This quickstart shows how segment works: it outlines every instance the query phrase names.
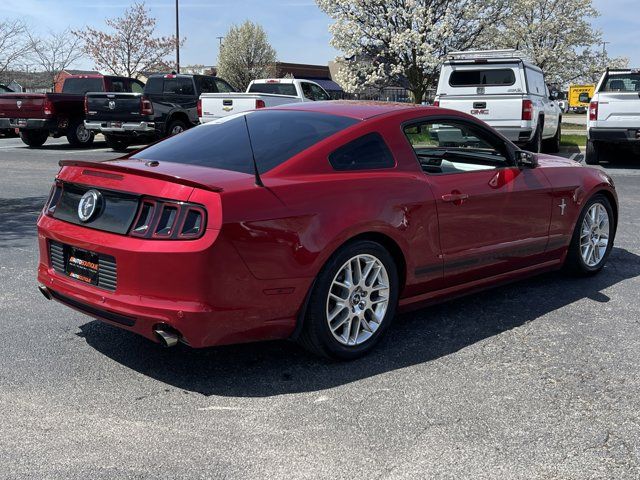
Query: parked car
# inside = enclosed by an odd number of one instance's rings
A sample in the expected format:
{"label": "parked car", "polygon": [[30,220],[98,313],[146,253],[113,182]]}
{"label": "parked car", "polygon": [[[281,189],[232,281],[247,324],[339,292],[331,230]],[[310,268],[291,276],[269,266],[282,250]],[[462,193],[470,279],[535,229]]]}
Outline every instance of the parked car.
{"label": "parked car", "polygon": [[621,70],[607,69],[598,84],[593,97],[589,98],[584,94],[583,100],[589,102],[589,110],[587,126],[587,134],[588,138],[585,156],[585,162],[592,165],[597,164],[605,158],[604,151],[616,146],[630,147],[636,151],[640,150],[640,69],[627,69]]}
{"label": "parked car", "polygon": [[[4,129],[0,129],[0,135],[11,137],[16,136],[16,129],[14,128],[2,128]],[[0,95],[6,94],[9,93],[15,93],[10,88],[3,84],[0,84]]]}
{"label": "parked car", "polygon": [[444,63],[440,75],[436,95],[436,105],[468,113],[486,122],[515,143],[532,152],[559,152],[561,137],[561,113],[554,96],[550,95],[542,70],[527,60],[516,50],[489,50],[485,51],[452,52]]}
{"label": "parked car", "polygon": [[594,94],[596,85],[592,84],[583,84],[577,85],[570,85],[569,90],[569,106],[572,111],[579,114],[583,114],[586,113],[590,103],[584,99],[591,98]]}
{"label": "parked car", "polygon": [[261,108],[277,106],[292,103],[330,100],[328,93],[317,83],[307,80],[281,78],[283,79],[262,79],[251,81],[245,93],[206,93],[201,95],[199,109],[200,122],[204,123],[236,113]]}
{"label": "parked car", "polygon": [[225,81],[214,76],[178,74],[155,74],[150,76],[143,91],[132,93],[92,93],[87,96],[85,126],[91,132],[102,132],[109,145],[116,150],[124,150],[133,143],[150,142],[181,132],[199,124],[197,107],[199,95],[208,92],[231,92],[235,89]]}
{"label": "parked car", "polygon": [[92,91],[107,92],[128,92],[143,88],[143,84],[137,80],[125,77],[94,75],[73,75],[65,79],[62,88],[62,93],[47,93],[43,94],[21,93],[0,95],[0,128],[19,128],[20,135],[24,143],[31,147],[41,147],[52,134],[55,138],[66,136],[70,144],[74,146],[88,146],[94,141],[94,134],[86,129],[84,125],[84,102],[85,94]]}
{"label": "parked car", "polygon": [[317,102],[254,110],[210,122],[116,160],[97,162],[77,160],[64,161],[38,223],[40,289],[45,296],[82,312],[171,347],[179,341],[194,347],[294,337],[313,352],[344,360],[369,352],[392,322],[397,306],[406,309],[564,266],[583,275],[601,271],[613,246],[619,210],[613,183],[606,173],[570,160],[525,152],[473,116],[444,108],[349,102]]}

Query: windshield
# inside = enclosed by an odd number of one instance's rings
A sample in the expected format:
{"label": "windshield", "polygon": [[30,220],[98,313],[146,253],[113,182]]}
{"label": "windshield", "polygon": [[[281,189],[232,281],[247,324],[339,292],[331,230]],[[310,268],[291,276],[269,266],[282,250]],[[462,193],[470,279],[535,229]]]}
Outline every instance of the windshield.
{"label": "windshield", "polygon": [[[260,173],[267,172],[320,141],[358,122],[354,119],[314,112],[266,110],[267,111],[255,111],[224,118],[192,129],[158,143],[135,154],[132,158],[204,166],[253,174],[252,146],[258,168]],[[251,137],[247,133],[247,124]]]}

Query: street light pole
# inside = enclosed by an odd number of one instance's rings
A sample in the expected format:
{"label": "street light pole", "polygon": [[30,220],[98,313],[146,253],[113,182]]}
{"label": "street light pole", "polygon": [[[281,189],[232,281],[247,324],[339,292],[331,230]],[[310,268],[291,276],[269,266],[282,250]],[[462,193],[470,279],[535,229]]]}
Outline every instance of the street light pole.
{"label": "street light pole", "polygon": [[175,3],[176,26],[176,72],[180,74],[180,44],[179,21],[179,0],[176,0]]}

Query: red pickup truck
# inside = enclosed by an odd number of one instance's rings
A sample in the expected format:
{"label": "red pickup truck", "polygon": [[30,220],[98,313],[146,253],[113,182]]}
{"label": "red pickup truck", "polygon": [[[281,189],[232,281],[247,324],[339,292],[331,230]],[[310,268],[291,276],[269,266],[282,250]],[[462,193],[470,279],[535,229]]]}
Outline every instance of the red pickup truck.
{"label": "red pickup truck", "polygon": [[18,128],[23,142],[31,147],[41,147],[50,135],[57,138],[65,135],[72,146],[88,146],[94,141],[94,134],[84,127],[85,111],[84,105],[86,92],[142,92],[144,84],[137,80],[125,77],[94,75],[75,75],[65,79],[61,93],[30,94],[26,93],[4,94],[0,96],[0,130]]}

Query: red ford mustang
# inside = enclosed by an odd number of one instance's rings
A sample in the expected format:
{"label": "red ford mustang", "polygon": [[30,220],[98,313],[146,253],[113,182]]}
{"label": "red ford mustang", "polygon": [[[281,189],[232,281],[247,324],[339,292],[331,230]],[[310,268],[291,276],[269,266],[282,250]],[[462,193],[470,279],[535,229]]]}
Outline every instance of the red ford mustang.
{"label": "red ford mustang", "polygon": [[563,266],[586,275],[601,270],[613,245],[618,213],[615,188],[608,174],[565,159],[525,153],[474,117],[445,109],[404,105],[337,102],[321,102],[254,111],[206,124],[119,159],[105,162],[64,161],[38,223],[40,258],[38,277],[44,295],[99,319],[170,346],[179,341],[197,347],[270,339],[294,338],[316,353],[340,359],[352,359],[370,350],[391,323],[397,308],[406,309]]}

